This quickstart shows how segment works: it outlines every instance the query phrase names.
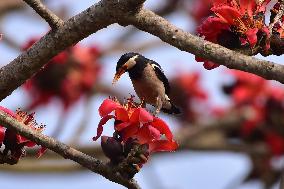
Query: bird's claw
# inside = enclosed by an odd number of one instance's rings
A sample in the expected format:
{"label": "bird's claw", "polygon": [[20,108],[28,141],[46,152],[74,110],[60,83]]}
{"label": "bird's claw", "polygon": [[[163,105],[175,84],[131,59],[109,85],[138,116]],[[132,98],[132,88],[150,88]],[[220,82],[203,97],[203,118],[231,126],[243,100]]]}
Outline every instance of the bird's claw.
{"label": "bird's claw", "polygon": [[160,113],[160,109],[156,109],[153,114],[155,117]]}

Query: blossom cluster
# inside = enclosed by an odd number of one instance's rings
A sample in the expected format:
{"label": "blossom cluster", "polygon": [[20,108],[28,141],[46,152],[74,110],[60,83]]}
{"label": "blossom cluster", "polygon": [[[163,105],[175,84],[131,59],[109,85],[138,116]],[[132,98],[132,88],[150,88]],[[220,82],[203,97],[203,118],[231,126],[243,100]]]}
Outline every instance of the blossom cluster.
{"label": "blossom cluster", "polygon": [[196,72],[183,72],[185,73],[180,73],[172,78],[170,81],[171,85],[171,95],[170,97],[174,104],[176,104],[182,111],[182,115],[178,117],[181,118],[186,121],[193,122],[197,121],[201,114],[205,112],[202,109],[202,105],[205,106],[207,101],[208,97],[207,91],[201,86],[200,77],[200,73]]}
{"label": "blossom cluster", "polygon": [[[28,147],[33,147],[37,145],[36,143],[18,134],[13,130],[8,128],[6,128],[0,125],[0,148],[4,143],[5,147],[2,153],[5,156],[7,156],[15,162],[13,163],[17,163],[21,157],[25,156],[25,148]],[[27,127],[37,132],[42,132],[44,128],[44,125],[38,125],[34,118],[34,113],[29,114],[18,109],[15,113],[8,109],[1,106],[0,107],[0,111],[4,112],[18,121]],[[39,158],[46,150],[46,147],[41,147],[37,154]]]}
{"label": "blossom cluster", "polygon": [[[235,81],[229,85],[225,85],[223,88],[225,93],[230,96],[233,101],[233,110],[243,116],[244,114],[244,119],[238,130],[234,131],[233,137],[237,137],[243,142],[247,144],[264,144],[270,152],[264,156],[251,156],[251,158],[253,165],[251,172],[248,179],[261,179],[266,184],[270,186],[277,181],[280,174],[272,164],[273,157],[279,157],[284,155],[284,110],[284,105],[283,101],[284,97],[284,89],[278,85],[273,85],[268,81],[255,75],[239,71],[229,71],[235,77]],[[273,181],[270,180],[274,177]]]}
{"label": "blossom cluster", "polygon": [[[90,93],[91,93],[100,73],[101,68],[100,64],[98,60],[99,56],[99,50],[95,47],[83,47],[79,45],[75,45],[60,53],[48,62],[44,68],[37,73],[37,74],[27,81],[24,87],[29,94],[33,98],[29,108],[32,109],[40,105],[45,104],[49,102],[51,98],[56,97],[60,100],[66,109],[70,107],[74,103],[81,97]],[[31,40],[25,45],[24,49],[28,48],[37,40]]]}
{"label": "blossom cluster", "polygon": [[[263,54],[268,54],[270,50],[270,40],[271,34],[268,27],[265,23],[265,14],[267,5],[271,0],[254,1],[256,0],[212,0],[211,5],[212,6],[210,10],[213,15],[206,18],[200,25],[197,30],[200,36],[202,36],[207,40],[224,46],[230,49],[238,49],[242,48],[247,49],[258,49],[258,53],[259,52]],[[204,62],[204,67],[207,69],[212,69],[220,66],[211,61],[196,57],[196,60],[200,62]],[[278,30],[274,30],[281,33],[281,28],[282,27],[278,26]],[[273,10],[277,10],[276,6]],[[206,16],[206,13],[201,14]],[[204,2],[208,4],[207,0]],[[206,12],[204,9],[202,12]]]}
{"label": "blossom cluster", "polygon": [[241,128],[240,133],[244,138],[249,138],[255,136],[255,133],[258,133],[259,138],[254,138],[254,140],[265,141],[271,150],[274,155],[279,155],[284,154],[284,132],[283,128],[284,118],[283,119],[284,111],[284,106],[283,102],[284,96],[284,90],[280,87],[274,86],[269,83],[269,81],[254,75],[239,71],[234,71],[232,72],[236,79],[236,81],[232,84],[224,87],[225,92],[232,97],[234,104],[235,108],[241,111],[247,112],[246,119]]}
{"label": "blossom cluster", "polygon": [[[114,119],[114,133],[113,137],[103,136],[101,142],[102,148],[106,156],[110,159],[113,164],[117,164],[121,163],[126,159],[131,159],[131,161],[127,161],[130,167],[134,167],[137,172],[147,160],[150,154],[160,151],[172,151],[176,150],[178,145],[174,139],[171,131],[166,123],[161,119],[152,115],[139,104],[135,103],[133,97],[130,97],[125,104],[121,104],[115,99],[108,99],[104,100],[99,109],[99,113],[102,118],[97,129],[97,134],[92,140],[97,140],[102,135],[103,127],[110,119]],[[128,176],[131,177],[135,175],[131,172]]]}

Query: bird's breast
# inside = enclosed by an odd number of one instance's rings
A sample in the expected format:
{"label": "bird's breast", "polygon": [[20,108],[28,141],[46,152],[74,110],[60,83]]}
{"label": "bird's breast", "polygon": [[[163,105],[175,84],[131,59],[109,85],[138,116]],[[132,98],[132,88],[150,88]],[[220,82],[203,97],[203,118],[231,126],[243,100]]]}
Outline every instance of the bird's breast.
{"label": "bird's breast", "polygon": [[164,98],[165,92],[165,90],[163,82],[159,80],[155,74],[154,70],[148,67],[149,68],[145,68],[142,75],[139,79],[131,79],[135,91],[139,97],[140,99],[144,99],[145,102],[149,104],[155,105],[156,104],[156,100],[158,96]]}

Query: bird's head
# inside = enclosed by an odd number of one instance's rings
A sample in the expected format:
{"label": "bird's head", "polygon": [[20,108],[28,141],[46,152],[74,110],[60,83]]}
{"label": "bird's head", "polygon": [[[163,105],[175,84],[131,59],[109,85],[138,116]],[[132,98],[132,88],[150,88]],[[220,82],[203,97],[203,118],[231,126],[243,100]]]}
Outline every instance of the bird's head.
{"label": "bird's head", "polygon": [[112,83],[115,84],[124,73],[127,72],[134,67],[137,63],[136,59],[140,56],[141,56],[140,54],[132,52],[130,52],[122,55],[117,63],[116,69],[116,73],[115,75]]}

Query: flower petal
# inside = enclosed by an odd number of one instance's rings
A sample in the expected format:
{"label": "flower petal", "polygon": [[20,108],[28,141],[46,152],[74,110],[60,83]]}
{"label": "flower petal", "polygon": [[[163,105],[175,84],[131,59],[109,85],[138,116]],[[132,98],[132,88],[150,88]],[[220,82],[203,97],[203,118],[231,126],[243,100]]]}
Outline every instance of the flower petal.
{"label": "flower petal", "polygon": [[213,63],[215,62],[205,60],[203,65],[205,69],[210,70],[211,70],[220,66],[219,64]]}
{"label": "flower petal", "polygon": [[270,131],[270,132],[267,133],[265,137],[266,142],[270,149],[273,154],[273,155],[280,156],[282,153],[283,155],[284,149],[284,141],[283,137],[282,137],[275,133]]}
{"label": "flower petal", "polygon": [[153,121],[153,116],[147,111],[143,108],[136,108],[132,114],[130,118],[130,122],[135,123],[137,122],[142,123],[147,123]]}
{"label": "flower petal", "polygon": [[116,125],[115,126],[115,130],[120,131],[123,129],[124,129],[131,125],[131,123],[129,122],[123,122],[121,123],[120,123]]}
{"label": "flower petal", "polygon": [[261,30],[261,32],[264,32],[262,33],[266,35],[266,38],[265,49],[263,50],[268,51],[270,48],[270,32],[268,28],[269,27],[263,27]]}
{"label": "flower petal", "polygon": [[101,135],[103,131],[103,125],[105,125],[107,121],[113,118],[116,118],[112,115],[107,115],[101,119],[98,125],[97,132],[97,134],[94,138],[93,136],[93,141],[96,141]]}
{"label": "flower petal", "polygon": [[228,3],[227,0],[212,0],[213,6],[217,6],[226,5]]}
{"label": "flower petal", "polygon": [[120,108],[116,108],[115,111],[116,120],[124,121],[125,122],[129,120],[129,118],[128,113],[126,109],[122,107],[118,107]]}
{"label": "flower petal", "polygon": [[28,147],[33,147],[37,145],[35,142],[31,141],[26,141],[28,142],[24,145]]}
{"label": "flower petal", "polygon": [[20,144],[27,142],[31,141],[30,140],[18,134],[16,135],[17,139],[17,143]]}
{"label": "flower petal", "polygon": [[40,158],[47,150],[47,148],[42,146],[41,147],[37,153],[37,158]]}
{"label": "flower petal", "polygon": [[99,113],[101,117],[104,117],[113,111],[117,108],[123,107],[120,104],[110,99],[105,99],[99,108]]}
{"label": "flower petal", "polygon": [[0,147],[3,142],[5,135],[5,128],[1,126],[0,127]]}
{"label": "flower petal", "polygon": [[213,7],[211,10],[220,18],[225,22],[231,25],[233,25],[235,20],[241,17],[241,15],[239,11],[234,7],[228,6],[227,5],[223,6]]}
{"label": "flower petal", "polygon": [[124,142],[128,141],[127,140],[127,139],[132,138],[136,137],[135,136],[138,131],[139,127],[139,125],[135,124],[131,124],[133,125],[130,125],[126,128],[122,130],[121,131],[120,133]]}
{"label": "flower petal", "polygon": [[197,28],[197,32],[202,36],[205,36],[205,39],[212,42],[217,43],[217,39],[219,34],[224,30],[229,30],[229,25],[226,23],[221,19],[217,17],[208,17],[207,19],[203,21],[201,25]]}
{"label": "flower petal", "polygon": [[246,35],[251,47],[254,47],[257,42],[257,33],[259,29],[257,28],[252,28],[254,29],[250,29],[244,34]]}
{"label": "flower petal", "polygon": [[145,125],[139,129],[135,137],[137,138],[140,144],[143,144],[151,142],[155,140],[161,139],[160,138],[161,134],[159,130],[156,128],[150,125]]}
{"label": "flower petal", "polygon": [[163,140],[158,140],[160,141],[155,141],[151,143],[149,143],[149,149],[150,153],[161,151],[174,151],[176,150],[178,146],[177,142],[173,141]]}
{"label": "flower petal", "polygon": [[254,9],[256,8],[256,4],[255,0],[240,0],[240,11],[242,15],[245,15],[245,13],[249,13],[248,14],[251,18],[253,15]]}
{"label": "flower petal", "polygon": [[208,70],[211,70],[220,66],[220,65],[213,62],[199,57],[195,57],[195,60],[198,62],[204,62],[203,65],[204,68]]}
{"label": "flower petal", "polygon": [[173,135],[167,124],[162,120],[159,118],[155,117],[153,122],[150,124],[154,127],[158,130],[159,130],[161,134],[165,134],[166,138],[170,141],[174,140],[173,139]]}

